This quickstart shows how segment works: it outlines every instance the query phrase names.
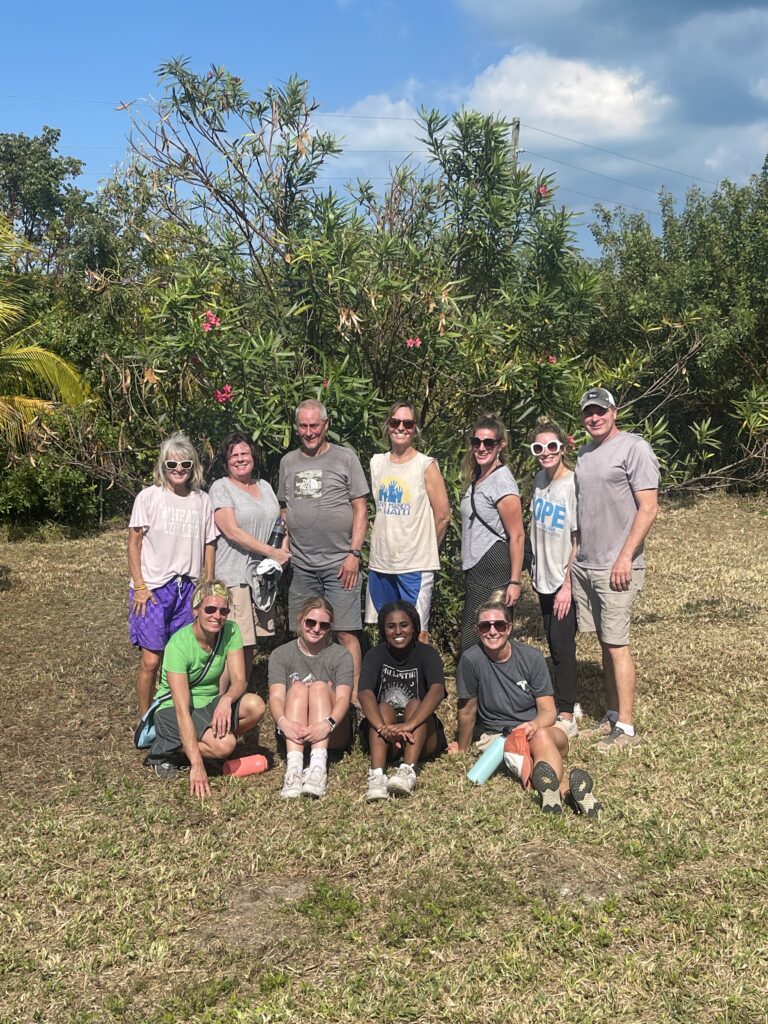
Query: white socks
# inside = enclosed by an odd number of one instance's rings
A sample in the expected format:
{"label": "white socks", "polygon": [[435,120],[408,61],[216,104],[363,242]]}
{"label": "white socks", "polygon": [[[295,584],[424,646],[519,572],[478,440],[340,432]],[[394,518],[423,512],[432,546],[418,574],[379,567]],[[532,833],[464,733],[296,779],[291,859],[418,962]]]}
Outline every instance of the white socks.
{"label": "white socks", "polygon": [[310,759],[310,768],[315,767],[319,767],[325,772],[327,769],[327,749],[323,748],[321,749],[312,749]]}
{"label": "white socks", "polygon": [[617,718],[615,725],[625,733],[630,736],[635,736],[635,731],[633,725],[627,724],[620,722]]}
{"label": "white socks", "polygon": [[287,751],[287,769],[289,770],[293,769],[301,772],[303,768],[303,751]]}

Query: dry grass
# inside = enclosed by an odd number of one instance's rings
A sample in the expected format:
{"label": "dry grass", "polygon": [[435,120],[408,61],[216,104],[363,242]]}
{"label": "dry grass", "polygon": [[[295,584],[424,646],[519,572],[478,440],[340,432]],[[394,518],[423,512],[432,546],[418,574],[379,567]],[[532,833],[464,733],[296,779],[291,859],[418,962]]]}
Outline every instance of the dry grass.
{"label": "dry grass", "polygon": [[[571,1022],[755,1022],[767,1020],[766,797],[763,775],[768,546],[767,506],[719,496],[664,509],[649,549],[649,583],[634,630],[644,745],[629,758],[603,762],[583,743],[575,754],[594,774],[607,811],[598,825],[569,815],[554,821],[538,813],[531,798],[502,777],[471,790],[456,760],[426,767],[414,800],[367,806],[363,799],[366,765],[358,752],[335,768],[327,800],[284,804],[279,798],[280,772],[239,780],[216,779],[213,799],[202,806],[188,797],[185,782],[160,784],[143,769],[131,743],[134,657],[126,641],[124,536],[113,532],[90,540],[6,544],[0,561],[10,566],[11,589],[0,592],[5,633],[1,655],[4,673],[2,782],[6,823],[0,844],[2,934],[0,1020],[53,1022],[351,1022],[526,1021]],[[592,715],[601,712],[596,644],[580,639],[584,705]],[[535,610],[529,600],[519,630],[541,643]]]}

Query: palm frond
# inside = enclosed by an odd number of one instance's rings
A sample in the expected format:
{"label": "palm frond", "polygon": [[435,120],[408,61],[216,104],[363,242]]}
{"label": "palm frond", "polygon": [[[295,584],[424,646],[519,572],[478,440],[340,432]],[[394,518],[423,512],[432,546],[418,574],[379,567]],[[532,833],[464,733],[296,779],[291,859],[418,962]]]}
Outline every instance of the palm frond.
{"label": "palm frond", "polygon": [[15,388],[14,381],[26,384],[28,386],[41,383],[54,390],[66,405],[77,405],[86,400],[88,389],[73,366],[61,357],[37,345],[23,345],[13,341],[11,344],[0,348],[0,386],[5,390],[10,386]]}

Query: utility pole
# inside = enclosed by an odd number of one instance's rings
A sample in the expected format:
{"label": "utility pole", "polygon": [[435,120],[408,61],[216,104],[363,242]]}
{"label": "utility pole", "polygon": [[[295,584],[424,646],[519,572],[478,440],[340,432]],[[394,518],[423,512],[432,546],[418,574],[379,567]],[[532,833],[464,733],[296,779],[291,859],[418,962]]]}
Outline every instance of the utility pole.
{"label": "utility pole", "polygon": [[511,157],[511,162],[513,170],[517,170],[517,163],[518,153],[522,151],[519,149],[520,135],[520,118],[513,118],[511,125],[510,137]]}

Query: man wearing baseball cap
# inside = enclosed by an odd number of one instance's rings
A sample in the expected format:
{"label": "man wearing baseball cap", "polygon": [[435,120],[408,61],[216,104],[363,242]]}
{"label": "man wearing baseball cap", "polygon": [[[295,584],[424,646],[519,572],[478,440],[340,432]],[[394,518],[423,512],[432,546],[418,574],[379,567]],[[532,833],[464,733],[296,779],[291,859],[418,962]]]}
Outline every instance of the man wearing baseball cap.
{"label": "man wearing baseball cap", "polygon": [[610,391],[594,386],[582,396],[580,404],[582,421],[591,440],[579,450],[575,470],[579,536],[577,553],[572,568],[572,589],[580,632],[596,632],[601,645],[604,676],[608,699],[608,711],[593,733],[600,737],[596,750],[606,755],[637,747],[641,741],[634,728],[635,667],[629,646],[630,621],[633,604],[644,583],[643,545],[657,514],[659,463],[651,447],[642,437],[618,429],[616,401]]}

